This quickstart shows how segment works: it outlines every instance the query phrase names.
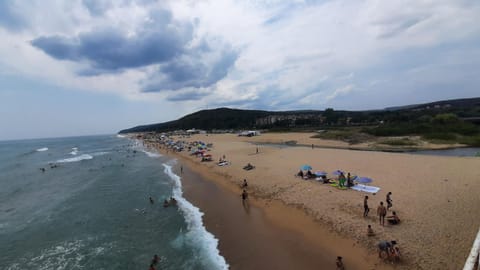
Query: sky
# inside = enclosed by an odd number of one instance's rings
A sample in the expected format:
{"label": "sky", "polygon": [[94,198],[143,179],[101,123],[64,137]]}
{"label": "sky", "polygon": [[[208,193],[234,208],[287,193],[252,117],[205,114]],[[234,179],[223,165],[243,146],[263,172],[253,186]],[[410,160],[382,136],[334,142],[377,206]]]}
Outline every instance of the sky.
{"label": "sky", "polygon": [[238,0],[163,0],[71,0],[65,1],[43,0],[0,0],[0,140],[97,134],[111,134],[136,125],[170,121],[199,110],[221,107],[268,110],[327,109],[358,110],[373,109],[450,99],[480,96],[480,0],[466,0],[366,0],[266,0],[260,1]]}

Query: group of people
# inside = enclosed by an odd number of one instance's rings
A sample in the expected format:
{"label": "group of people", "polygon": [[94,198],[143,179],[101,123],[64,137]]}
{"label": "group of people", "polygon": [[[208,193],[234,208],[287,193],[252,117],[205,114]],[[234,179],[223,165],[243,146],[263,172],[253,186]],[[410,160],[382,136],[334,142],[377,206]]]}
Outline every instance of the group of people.
{"label": "group of people", "polygon": [[[377,215],[379,218],[379,224],[384,227],[385,223],[385,218],[387,221],[390,225],[396,225],[400,223],[400,219],[397,214],[396,211],[392,211],[391,215],[387,217],[387,213],[393,206],[392,200],[391,198],[392,192],[387,192],[386,199],[387,205],[385,208],[383,201],[379,203],[379,205],[377,208]],[[385,254],[387,258],[397,262],[400,258],[400,253],[399,248],[395,246],[397,242],[393,240],[389,242],[384,240],[378,244],[379,256],[381,259],[386,257],[381,254]],[[369,197],[365,195],[364,200],[364,211],[363,216],[367,217],[370,210],[368,205],[368,201]],[[370,237],[375,236],[374,232],[371,225],[368,225],[367,230],[367,236]]]}
{"label": "group of people", "polygon": [[345,176],[343,172],[340,172],[340,174],[338,178],[339,183],[339,187],[350,187],[354,186],[354,183],[353,178],[350,173],[349,171],[347,174],[347,176]]}
{"label": "group of people", "polygon": [[[382,200],[377,208],[377,214],[379,218],[379,221],[380,225],[384,226],[385,222],[385,218],[386,218],[388,223],[392,225],[400,224],[400,220],[398,216],[395,211],[392,211],[392,215],[387,217],[387,213],[390,209],[393,206],[391,197],[392,193],[393,192],[388,192],[386,196],[387,207],[385,207],[383,202]],[[370,210],[369,206],[368,205],[368,201],[369,197],[365,195],[364,200],[364,212],[362,216],[367,217]]]}

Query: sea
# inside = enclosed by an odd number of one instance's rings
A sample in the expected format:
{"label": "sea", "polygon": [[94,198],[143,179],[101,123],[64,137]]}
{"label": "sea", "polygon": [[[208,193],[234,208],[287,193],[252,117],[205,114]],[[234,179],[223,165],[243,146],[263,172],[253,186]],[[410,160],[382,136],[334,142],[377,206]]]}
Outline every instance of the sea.
{"label": "sea", "polygon": [[[176,161],[144,147],[141,142],[117,135],[94,136],[10,141],[0,141],[0,269],[14,270],[19,269],[69,269],[149,269],[152,258],[156,253],[161,259],[154,269],[228,269],[228,264],[218,251],[218,240],[203,226],[202,211],[183,197],[181,178],[172,171]],[[177,201],[177,206],[163,207],[163,201],[173,196]]]}

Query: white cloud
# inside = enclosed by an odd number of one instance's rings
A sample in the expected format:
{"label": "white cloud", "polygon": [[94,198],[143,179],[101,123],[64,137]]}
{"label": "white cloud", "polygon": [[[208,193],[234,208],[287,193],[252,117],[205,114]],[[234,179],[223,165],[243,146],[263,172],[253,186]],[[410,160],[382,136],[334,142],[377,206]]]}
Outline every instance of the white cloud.
{"label": "white cloud", "polygon": [[[172,1],[164,3],[141,1],[113,1],[104,5],[105,11],[99,15],[92,14],[80,0],[66,2],[50,1],[15,2],[17,8],[22,10],[27,23],[23,30],[14,32],[0,28],[0,35],[3,41],[0,45],[0,64],[28,77],[51,82],[62,87],[114,93],[130,99],[147,99],[164,104],[173,99],[185,111],[211,104],[236,104],[243,107],[266,109],[291,109],[312,106],[311,100],[322,100],[326,106],[341,104],[347,108],[355,109],[362,101],[373,106],[379,103],[369,103],[369,90],[385,97],[386,107],[394,96],[401,96],[404,91],[413,91],[413,89],[398,89],[397,85],[406,85],[400,80],[428,74],[427,79],[419,79],[408,87],[422,89],[426,95],[434,79],[449,78],[448,83],[461,85],[465,92],[458,92],[459,96],[471,94],[474,87],[478,88],[478,82],[465,83],[464,68],[480,68],[479,58],[472,58],[458,52],[466,48],[473,55],[479,55],[477,43],[480,39],[480,5],[478,1],[383,1],[379,0],[359,1],[321,1],[314,3],[299,1]],[[29,41],[40,36],[63,35],[71,36],[94,29],[109,27],[120,29],[133,38],[149,18],[150,10],[168,9],[176,20],[192,23],[194,30],[193,44],[199,44],[204,38],[214,44],[227,44],[238,52],[238,57],[226,76],[212,86],[197,88],[186,88],[178,92],[179,96],[170,91],[154,94],[141,92],[142,82],[155,75],[158,65],[126,69],[120,72],[87,77],[78,76],[77,72],[87,67],[89,63],[56,60],[30,45]],[[335,103],[343,96],[354,92],[357,96],[355,103]],[[431,90],[432,99],[440,99],[448,94]],[[206,57],[197,59],[207,65],[211,64]],[[431,65],[432,61],[442,63],[442,67]],[[199,100],[187,100],[196,96]]]}

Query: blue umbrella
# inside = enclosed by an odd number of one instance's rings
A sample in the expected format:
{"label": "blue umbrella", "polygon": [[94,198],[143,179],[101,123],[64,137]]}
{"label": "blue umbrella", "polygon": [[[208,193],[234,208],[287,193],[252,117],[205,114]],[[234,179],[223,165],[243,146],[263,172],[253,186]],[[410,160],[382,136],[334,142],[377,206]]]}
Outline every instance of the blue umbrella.
{"label": "blue umbrella", "polygon": [[313,168],[309,165],[304,165],[300,167],[302,171],[303,170],[310,170]]}
{"label": "blue umbrella", "polygon": [[323,171],[319,171],[315,172],[315,175],[318,176],[326,176],[327,174],[327,172]]}
{"label": "blue umbrella", "polygon": [[332,174],[338,176],[343,173],[344,173],[344,172],[340,170],[335,170],[337,171],[332,172]]}
{"label": "blue umbrella", "polygon": [[357,182],[362,183],[369,183],[373,181],[371,178],[365,177],[358,177],[358,179],[356,179]]}

